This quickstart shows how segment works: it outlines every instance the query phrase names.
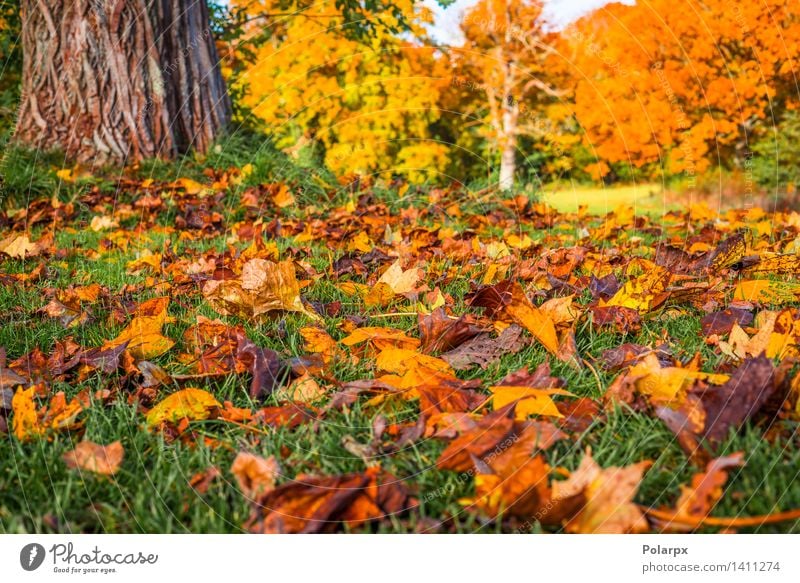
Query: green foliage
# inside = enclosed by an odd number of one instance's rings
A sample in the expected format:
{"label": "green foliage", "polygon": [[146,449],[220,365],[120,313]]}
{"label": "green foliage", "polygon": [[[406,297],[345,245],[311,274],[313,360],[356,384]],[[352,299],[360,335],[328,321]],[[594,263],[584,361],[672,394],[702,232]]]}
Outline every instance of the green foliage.
{"label": "green foliage", "polygon": [[791,111],[786,114],[784,118],[775,129],[754,144],[752,150],[753,156],[745,161],[746,171],[751,169],[746,167],[751,166],[753,175],[758,184],[780,193],[786,192],[790,185],[797,186],[800,182],[800,111]]}
{"label": "green foliage", "polygon": [[13,128],[16,121],[16,110],[19,97],[19,89],[22,64],[22,57],[20,43],[20,36],[21,24],[19,10],[19,0],[0,0],[0,144]]}

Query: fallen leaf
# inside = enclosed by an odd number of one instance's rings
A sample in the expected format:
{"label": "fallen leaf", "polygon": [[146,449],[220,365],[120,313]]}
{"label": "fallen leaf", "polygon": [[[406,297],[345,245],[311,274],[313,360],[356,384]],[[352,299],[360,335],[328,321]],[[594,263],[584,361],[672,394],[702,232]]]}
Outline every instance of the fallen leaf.
{"label": "fallen leaf", "polygon": [[148,426],[153,427],[165,422],[176,422],[186,418],[191,421],[209,419],[213,414],[215,409],[221,409],[222,405],[207,391],[195,388],[187,388],[178,391],[166,397],[148,412],[146,419]]}
{"label": "fallen leaf", "polygon": [[606,302],[601,302],[599,306],[617,306],[634,310],[641,314],[650,312],[657,304],[657,298],[664,293],[672,277],[671,271],[654,264],[644,274],[627,282]]}
{"label": "fallen leaf", "polygon": [[270,456],[268,459],[246,452],[239,451],[231,467],[231,473],[236,477],[240,490],[248,499],[257,500],[274,489],[276,481],[280,474],[280,466],[274,456]]}
{"label": "fallen leaf", "polygon": [[17,389],[12,401],[13,423],[12,428],[15,435],[20,441],[25,441],[42,433],[43,429],[40,424],[35,400],[36,386],[25,389],[21,387]]}
{"label": "fallen leaf", "polygon": [[453,349],[440,355],[441,359],[446,361],[455,370],[466,370],[476,365],[483,369],[496,362],[503,356],[519,352],[526,344],[522,337],[522,328],[514,323],[501,332],[499,336],[494,337],[490,334],[481,334]]}
{"label": "fallen leaf", "polygon": [[68,468],[81,470],[104,475],[113,475],[118,471],[124,456],[124,449],[120,441],[116,441],[108,445],[101,445],[84,439],[74,449],[64,454],[63,458]]}
{"label": "fallen leaf", "polygon": [[724,493],[723,487],[727,481],[729,470],[743,465],[743,454],[739,452],[727,456],[716,458],[708,462],[704,472],[695,474],[689,486],[681,486],[681,493],[674,510],[670,511],[673,516],[673,521],[668,522],[664,527],[670,530],[686,532],[699,525],[711,512]]}
{"label": "fallen leaf", "polygon": [[310,533],[334,531],[345,526],[356,528],[368,522],[395,515],[415,507],[417,503],[409,494],[403,483],[393,476],[376,468],[370,468],[366,472],[324,477],[300,476],[296,480],[276,488],[261,497],[248,526],[253,532],[268,533]]}
{"label": "fallen leaf", "polygon": [[203,287],[202,292],[206,299],[216,311],[223,315],[236,315],[246,319],[250,319],[275,312],[300,312],[314,320],[320,320],[319,316],[305,307],[300,297],[300,287],[296,277],[294,264],[291,260],[275,263],[266,259],[255,258],[248,261],[243,265],[240,279],[213,279],[206,282]]}
{"label": "fallen leaf", "polygon": [[733,298],[740,301],[751,302],[762,304],[772,304],[777,305],[794,302],[800,299],[800,283],[790,282],[783,282],[771,280],[742,280],[737,283],[733,293]]}
{"label": "fallen leaf", "polygon": [[611,534],[642,533],[648,530],[648,523],[643,513],[633,501],[645,472],[650,467],[651,462],[645,461],[626,467],[610,467],[603,469],[598,466],[588,452],[582,460],[577,470],[564,482],[553,482],[553,499],[565,499],[579,494],[582,499],[582,505],[576,514],[567,521],[565,528],[568,532],[584,534]]}
{"label": "fallen leaf", "polygon": [[108,351],[125,344],[128,351],[138,360],[150,360],[163,354],[173,347],[175,342],[164,336],[161,331],[164,324],[170,320],[167,311],[169,303],[169,297],[160,297],[143,302],[136,310],[134,317],[128,325],[115,339],[105,342],[101,349],[103,351]]}

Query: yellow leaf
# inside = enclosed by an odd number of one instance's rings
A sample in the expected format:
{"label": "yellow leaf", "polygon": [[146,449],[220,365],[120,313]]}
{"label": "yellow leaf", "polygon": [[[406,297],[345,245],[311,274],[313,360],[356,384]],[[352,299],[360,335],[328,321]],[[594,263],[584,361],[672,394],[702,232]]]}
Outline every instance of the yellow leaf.
{"label": "yellow leaf", "polygon": [[175,422],[182,419],[195,420],[202,420],[207,419],[211,416],[214,409],[223,407],[211,394],[204,390],[195,388],[186,388],[170,395],[161,401],[149,411],[146,417],[147,424],[151,427],[155,426],[165,421]]}
{"label": "yellow leaf", "polygon": [[405,332],[395,329],[383,327],[362,327],[356,329],[348,336],[340,342],[346,346],[354,346],[366,342],[370,342],[379,350],[394,348],[400,348],[413,350],[419,347],[420,343],[419,339],[407,336]]}
{"label": "yellow leaf", "polygon": [[306,373],[296,379],[287,387],[277,392],[278,399],[286,399],[293,402],[302,403],[314,403],[325,397],[327,393],[314,379]]}
{"label": "yellow leaf", "polygon": [[756,274],[783,274],[800,275],[800,255],[794,254],[786,254],[762,253],[759,257],[759,261],[754,265],[745,268],[743,271],[749,275]]}
{"label": "yellow leaf", "polygon": [[359,231],[348,243],[346,249],[349,251],[359,251],[367,254],[373,247],[369,237],[365,231]]}
{"label": "yellow leaf", "polygon": [[187,194],[192,195],[197,195],[202,193],[206,190],[205,186],[191,179],[183,177],[178,179],[174,184],[175,186],[183,188]]}
{"label": "yellow leaf", "polygon": [[321,353],[326,362],[335,355],[339,354],[339,350],[336,342],[326,331],[321,328],[313,326],[307,326],[300,329],[299,331],[305,342],[305,349],[311,353]]}
{"label": "yellow leaf", "polygon": [[533,244],[532,240],[526,233],[521,236],[516,234],[512,234],[506,238],[506,243],[511,247],[515,249],[524,250],[530,248]]}
{"label": "yellow leaf", "polygon": [[378,354],[376,361],[376,366],[381,370],[398,374],[402,374],[410,370],[422,368],[448,373],[453,373],[452,369],[448,363],[441,359],[420,353],[413,350],[394,348],[389,348]]}
{"label": "yellow leaf", "polygon": [[0,252],[12,258],[21,259],[28,257],[34,256],[39,254],[39,249],[37,245],[31,242],[27,235],[23,234],[17,235],[12,234],[0,242]]}
{"label": "yellow leaf", "polygon": [[364,304],[368,307],[375,307],[384,306],[390,303],[395,298],[395,292],[389,285],[383,282],[378,282],[376,285],[369,289],[364,298]]}
{"label": "yellow leaf", "polygon": [[19,440],[24,441],[41,434],[44,431],[40,424],[37,412],[36,403],[34,399],[36,388],[32,387],[25,389],[19,387],[12,399],[13,424],[12,428],[15,435]]}
{"label": "yellow leaf", "polygon": [[658,265],[653,265],[646,273],[632,280],[627,281],[606,303],[600,305],[626,307],[645,313],[651,310],[655,297],[665,291],[671,277],[670,271]]}
{"label": "yellow leaf", "polygon": [[724,384],[730,377],[725,374],[715,374],[696,371],[689,368],[669,367],[661,367],[657,357],[654,353],[650,353],[642,361],[631,367],[627,374],[633,378],[639,377],[635,382],[636,389],[641,393],[662,401],[672,401],[680,399],[696,380],[704,380],[713,384]]}
{"label": "yellow leaf", "polygon": [[510,251],[505,243],[496,241],[492,241],[486,245],[486,253],[487,257],[493,260],[501,259],[510,255]]}
{"label": "yellow leaf", "polygon": [[95,232],[117,227],[120,225],[112,217],[108,216],[103,216],[97,215],[92,218],[90,225],[90,229]]}
{"label": "yellow leaf", "polygon": [[735,300],[771,304],[780,304],[793,302],[800,298],[800,284],[796,283],[774,281],[768,280],[743,280],[737,283],[733,296]]}
{"label": "yellow leaf", "polygon": [[169,297],[160,297],[143,302],[137,309],[134,317],[129,324],[115,339],[108,341],[103,345],[104,349],[112,348],[127,342],[128,344],[126,348],[136,360],[149,360],[167,352],[175,344],[172,340],[162,335],[161,330],[163,326],[168,320],[167,308],[169,303]]}
{"label": "yellow leaf", "polygon": [[493,386],[489,388],[493,394],[492,403],[495,410],[499,409],[517,400],[515,411],[517,419],[523,420],[532,415],[543,415],[555,417],[563,417],[552,399],[552,395],[559,395],[574,396],[573,394],[562,389],[541,389],[522,386]]}
{"label": "yellow leaf", "polygon": [[558,353],[559,344],[554,324],[550,317],[531,304],[520,285],[516,282],[513,287],[511,301],[504,309],[514,321],[529,331],[548,351],[554,355]]}
{"label": "yellow leaf", "polygon": [[379,284],[383,283],[389,286],[394,294],[402,294],[410,292],[414,290],[420,278],[418,269],[410,269],[403,272],[399,258],[385,271],[377,283]]}
{"label": "yellow leaf", "polygon": [[295,199],[288,187],[284,184],[281,184],[280,188],[279,188],[277,193],[273,197],[273,202],[280,208],[284,208],[295,204]]}

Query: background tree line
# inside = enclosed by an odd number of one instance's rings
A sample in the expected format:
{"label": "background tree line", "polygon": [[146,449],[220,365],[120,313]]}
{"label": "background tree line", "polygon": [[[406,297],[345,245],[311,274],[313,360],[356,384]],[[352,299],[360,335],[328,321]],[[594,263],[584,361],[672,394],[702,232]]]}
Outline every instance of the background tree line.
{"label": "background tree line", "polygon": [[415,183],[486,182],[510,189],[515,182],[659,180],[692,188],[720,172],[743,177],[765,187],[791,191],[798,178],[800,119],[798,112],[797,57],[800,52],[800,4],[783,0],[731,4],[724,0],[686,1],[679,11],[670,0],[646,0],[631,6],[612,4],[558,31],[544,20],[541,0],[481,0],[464,15],[460,46],[438,47],[428,31],[432,13],[415,0],[323,1],[235,0],[224,5],[196,0],[57,0],[44,5],[26,0],[3,0],[0,11],[0,126],[4,146],[12,139],[42,150],[56,149],[84,164],[126,164],[153,157],[168,159],[223,142],[244,125],[254,127],[302,166],[322,167],[338,176],[357,175],[379,179],[403,178]]}

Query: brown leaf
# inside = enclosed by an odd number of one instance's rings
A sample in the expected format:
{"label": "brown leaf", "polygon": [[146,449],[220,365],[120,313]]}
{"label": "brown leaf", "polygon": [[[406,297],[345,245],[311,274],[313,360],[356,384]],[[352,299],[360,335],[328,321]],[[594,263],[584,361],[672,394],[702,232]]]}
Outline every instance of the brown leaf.
{"label": "brown leaf", "polygon": [[553,487],[553,498],[566,500],[579,495],[583,502],[577,513],[568,520],[565,528],[568,532],[586,534],[610,534],[640,533],[648,531],[648,525],[643,513],[633,501],[645,472],[652,463],[646,460],[630,466],[620,468],[616,467],[600,468],[588,452],[577,469],[565,482],[554,482]]}
{"label": "brown leaf", "polygon": [[206,282],[202,290],[203,295],[216,311],[224,315],[236,315],[246,319],[250,319],[273,312],[283,312],[290,311],[303,313],[317,321],[320,317],[305,307],[300,297],[300,288],[296,277],[294,263],[290,261],[275,263],[266,259],[254,258],[244,263],[239,279],[213,279]]}
{"label": "brown leaf", "polygon": [[97,444],[87,440],[78,443],[75,449],[64,454],[63,458],[67,467],[104,475],[113,475],[118,471],[124,456],[124,449],[120,441],[116,441],[106,446]]}
{"label": "brown leaf", "polygon": [[661,244],[655,247],[655,255],[653,260],[655,264],[664,267],[673,273],[680,274],[693,274],[698,268],[699,263],[704,261],[703,257],[697,257],[693,256],[681,249],[670,245]]}
{"label": "brown leaf", "polygon": [[264,495],[273,490],[277,478],[280,474],[280,466],[273,455],[266,459],[250,453],[240,451],[235,458],[230,471],[237,479],[240,489],[247,498],[257,500]]}
{"label": "brown leaf", "polygon": [[730,333],[734,324],[744,327],[751,325],[754,319],[752,312],[746,310],[735,308],[726,308],[726,309],[708,314],[701,319],[701,326],[704,335],[708,336],[712,334],[716,334],[721,335]]}
{"label": "brown leaf", "polygon": [[454,370],[465,370],[477,365],[485,369],[506,354],[513,354],[520,351],[527,344],[522,338],[522,328],[515,323],[508,327],[496,338],[489,334],[482,334],[473,338],[450,351],[439,355],[442,359],[448,362]]}
{"label": "brown leaf", "polygon": [[481,328],[471,323],[467,317],[452,318],[448,316],[443,308],[438,308],[428,315],[419,314],[419,326],[421,342],[421,351],[428,354],[448,351],[453,349],[481,333]]}
{"label": "brown leaf", "polygon": [[215,466],[210,466],[202,471],[195,473],[188,481],[188,485],[197,493],[201,495],[206,494],[213,481],[221,475],[220,469]]}
{"label": "brown leaf", "polygon": [[261,498],[248,526],[253,532],[270,533],[305,533],[330,532],[346,526],[356,528],[366,523],[406,511],[416,506],[416,501],[410,497],[407,489],[397,478],[376,468],[370,468],[366,472],[323,477],[299,476],[296,480],[274,489]]}
{"label": "brown leaf", "polygon": [[501,515],[525,519],[537,516],[547,507],[551,497],[549,482],[549,468],[541,456],[528,457],[517,467],[506,467],[503,472],[480,473],[475,476],[475,497],[459,500],[462,504],[471,506],[492,519],[498,519]]}
{"label": "brown leaf", "polygon": [[613,305],[615,306],[594,306],[590,308],[592,319],[592,325],[599,327],[609,327],[622,334],[626,334],[638,331],[641,327],[641,317],[638,311],[632,308]]}
{"label": "brown leaf", "polygon": [[657,346],[656,348],[629,343],[626,343],[614,348],[608,349],[603,351],[600,362],[604,369],[611,371],[620,370],[633,365],[642,360],[650,354],[654,354],[662,367],[670,366],[675,363],[666,345]]}
{"label": "brown leaf", "polygon": [[508,465],[517,465],[511,460],[516,456],[530,457],[534,449],[545,450],[565,435],[550,423],[514,422],[516,402],[480,418],[475,424],[450,443],[437,460],[437,468],[458,471],[469,471],[477,460],[487,464],[497,471]]}
{"label": "brown leaf", "polygon": [[451,412],[468,412],[476,409],[488,400],[486,396],[476,391],[459,387],[464,381],[457,383],[449,383],[445,382],[440,385],[430,385],[417,387],[420,399],[420,414],[426,416],[436,413]]}
{"label": "brown leaf", "polygon": [[731,376],[728,382],[720,386],[710,386],[699,394],[706,417],[706,422],[703,431],[703,436],[712,443],[718,442],[726,438],[731,428],[738,428],[745,422],[755,416],[777,391],[774,375],[775,370],[771,361],[762,355],[756,358],[747,359]]}
{"label": "brown leaf", "polygon": [[507,448],[517,440],[518,436],[514,431],[515,423],[513,418],[515,403],[507,407],[486,415],[478,420],[474,428],[463,433],[451,442],[438,458],[436,464],[439,469],[447,469],[455,471],[469,471],[473,466],[473,458],[479,459]]}
{"label": "brown leaf", "polygon": [[566,383],[564,379],[551,376],[551,370],[549,362],[544,362],[538,366],[533,373],[529,372],[528,367],[525,366],[515,372],[509,373],[502,379],[494,384],[498,386],[520,386],[543,389],[564,387]]}
{"label": "brown leaf", "polygon": [[516,284],[508,279],[497,284],[480,288],[477,292],[473,294],[469,300],[470,305],[484,308],[485,312],[488,317],[494,317],[512,302],[513,291]]}
{"label": "brown leaf", "polygon": [[711,512],[724,493],[723,488],[727,480],[729,470],[743,465],[743,453],[739,452],[727,456],[716,458],[708,462],[704,472],[695,474],[692,478],[691,485],[681,487],[681,494],[672,513],[676,522],[665,525],[671,530],[687,531],[700,524]]}
{"label": "brown leaf", "polygon": [[252,399],[260,399],[268,395],[285,382],[288,376],[288,368],[277,353],[270,349],[258,347],[250,339],[246,337],[243,330],[237,329],[235,333],[237,342],[236,357],[250,371],[252,378],[249,393]]}

